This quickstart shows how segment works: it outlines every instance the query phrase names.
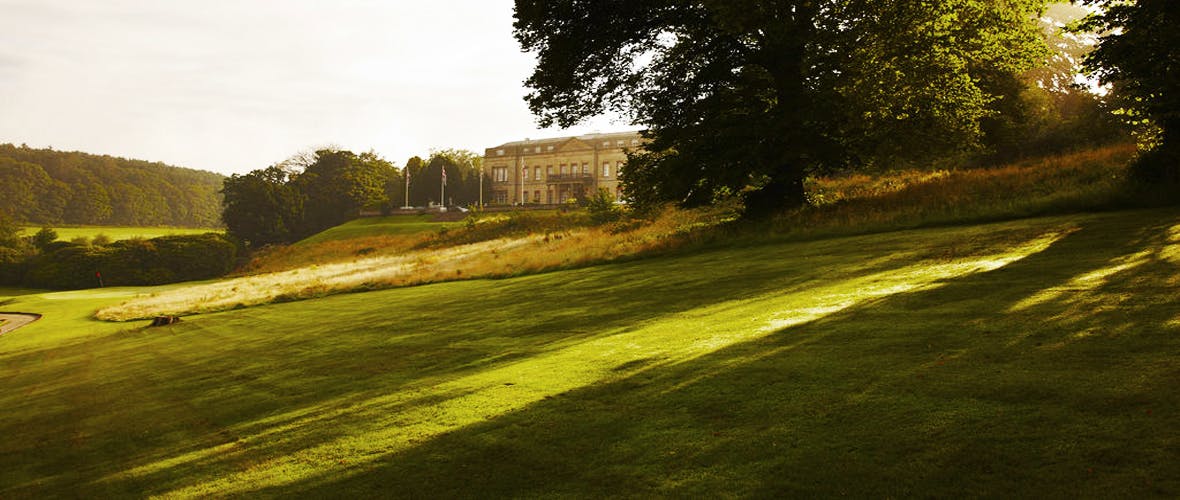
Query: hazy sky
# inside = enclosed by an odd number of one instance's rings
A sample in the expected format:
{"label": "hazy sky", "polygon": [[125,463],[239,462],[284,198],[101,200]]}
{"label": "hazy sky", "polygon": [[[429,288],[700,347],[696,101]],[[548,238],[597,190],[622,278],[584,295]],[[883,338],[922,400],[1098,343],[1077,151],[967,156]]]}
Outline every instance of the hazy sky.
{"label": "hazy sky", "polygon": [[533,57],[522,53],[512,36],[512,0],[0,0],[0,142],[109,154],[227,173],[263,168],[303,150],[331,144],[359,152],[371,149],[399,165],[412,155],[426,155],[431,148],[464,148],[478,151],[510,140],[633,128],[604,118],[569,131],[539,131],[523,100],[523,80],[532,72]]}

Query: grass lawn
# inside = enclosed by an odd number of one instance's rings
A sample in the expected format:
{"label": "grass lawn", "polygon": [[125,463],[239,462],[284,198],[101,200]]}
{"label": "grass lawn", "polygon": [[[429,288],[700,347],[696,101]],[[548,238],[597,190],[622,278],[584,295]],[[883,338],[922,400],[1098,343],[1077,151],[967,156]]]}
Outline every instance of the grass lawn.
{"label": "grass lawn", "polygon": [[1180,300],[1180,211],[1156,210],[1062,217],[731,248],[499,280],[474,280],[345,295],[189,317],[176,326],[155,329],[89,320],[92,311],[146,289],[110,289],[0,297],[6,310],[43,313],[43,320],[0,338],[0,497],[172,495],[428,496],[806,496],[1177,497],[1180,493]]}
{"label": "grass lawn", "polygon": [[45,290],[20,288],[5,287],[0,287],[0,301],[1,301],[7,298],[38,293],[43,293],[47,291]]}
{"label": "grass lawn", "polygon": [[370,236],[391,235],[408,235],[436,231],[441,228],[455,225],[460,223],[447,223],[433,222],[433,215],[396,215],[390,216],[360,218],[318,233],[299,242],[299,244],[309,244]]}
{"label": "grass lawn", "polygon": [[[223,232],[223,229],[201,228],[153,227],[94,226],[59,227],[49,226],[58,234],[58,240],[69,241],[79,237],[92,238],[100,234],[108,237],[113,241],[137,238],[143,238],[147,239],[170,235],[203,234],[209,232]],[[24,227],[23,235],[29,236],[35,234],[41,227]]]}

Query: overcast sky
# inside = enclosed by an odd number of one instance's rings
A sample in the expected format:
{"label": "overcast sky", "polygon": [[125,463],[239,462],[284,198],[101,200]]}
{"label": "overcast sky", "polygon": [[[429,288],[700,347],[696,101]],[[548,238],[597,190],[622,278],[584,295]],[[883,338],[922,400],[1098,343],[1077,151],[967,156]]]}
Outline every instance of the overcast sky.
{"label": "overcast sky", "polygon": [[630,125],[604,118],[568,131],[539,131],[522,98],[527,92],[522,83],[532,71],[533,57],[522,53],[512,36],[512,0],[0,0],[0,142],[130,157],[229,174],[263,168],[301,151],[329,144],[360,152],[372,149],[400,166],[411,155],[426,155],[431,148],[481,149],[524,138],[631,129]]}

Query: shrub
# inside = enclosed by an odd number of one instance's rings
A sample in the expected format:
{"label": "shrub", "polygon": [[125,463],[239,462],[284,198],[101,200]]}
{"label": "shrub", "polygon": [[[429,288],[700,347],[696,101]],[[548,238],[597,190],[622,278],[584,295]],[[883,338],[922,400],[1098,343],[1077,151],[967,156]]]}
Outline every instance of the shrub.
{"label": "shrub", "polygon": [[37,248],[42,250],[58,239],[58,234],[52,228],[44,227],[31,237],[31,243]]}
{"label": "shrub", "polygon": [[7,285],[18,285],[23,277],[25,269],[25,263],[28,257],[26,253],[22,249],[3,246],[0,246],[0,284]]}
{"label": "shrub", "polygon": [[237,246],[219,233],[207,233],[199,235],[176,235],[150,239],[132,239],[119,241],[106,246],[85,246],[64,242],[55,242],[49,250],[30,260],[23,282],[29,286],[63,289],[89,288],[99,285],[98,272],[102,277],[102,285],[154,285],[219,277],[232,270],[237,258]]}
{"label": "shrub", "polygon": [[607,189],[599,188],[596,193],[587,200],[587,210],[593,224],[600,225],[618,221],[623,215],[623,211],[617,203],[615,198]]}

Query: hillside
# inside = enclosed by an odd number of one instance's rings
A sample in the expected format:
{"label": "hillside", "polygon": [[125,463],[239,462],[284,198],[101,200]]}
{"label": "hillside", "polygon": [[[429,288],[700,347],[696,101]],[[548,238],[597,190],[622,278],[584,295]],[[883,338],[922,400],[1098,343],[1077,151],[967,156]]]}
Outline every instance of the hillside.
{"label": "hillside", "polygon": [[170,166],[165,164],[78,152],[68,152],[0,144],[0,184],[5,192],[0,198],[0,212],[20,222],[32,225],[98,225],[212,227],[220,226],[220,194],[223,177],[215,173]]}
{"label": "hillside", "polygon": [[92,320],[93,311],[141,293],[176,289],[182,285],[56,293],[0,292],[4,310],[43,313],[45,319],[0,338],[0,406],[0,496],[384,496],[765,497],[800,496],[1177,497],[1175,418],[1180,404],[1174,385],[1179,368],[1180,213],[1175,208],[1053,217],[794,242],[766,242],[504,279],[459,281],[329,297],[193,316],[165,329]]}

